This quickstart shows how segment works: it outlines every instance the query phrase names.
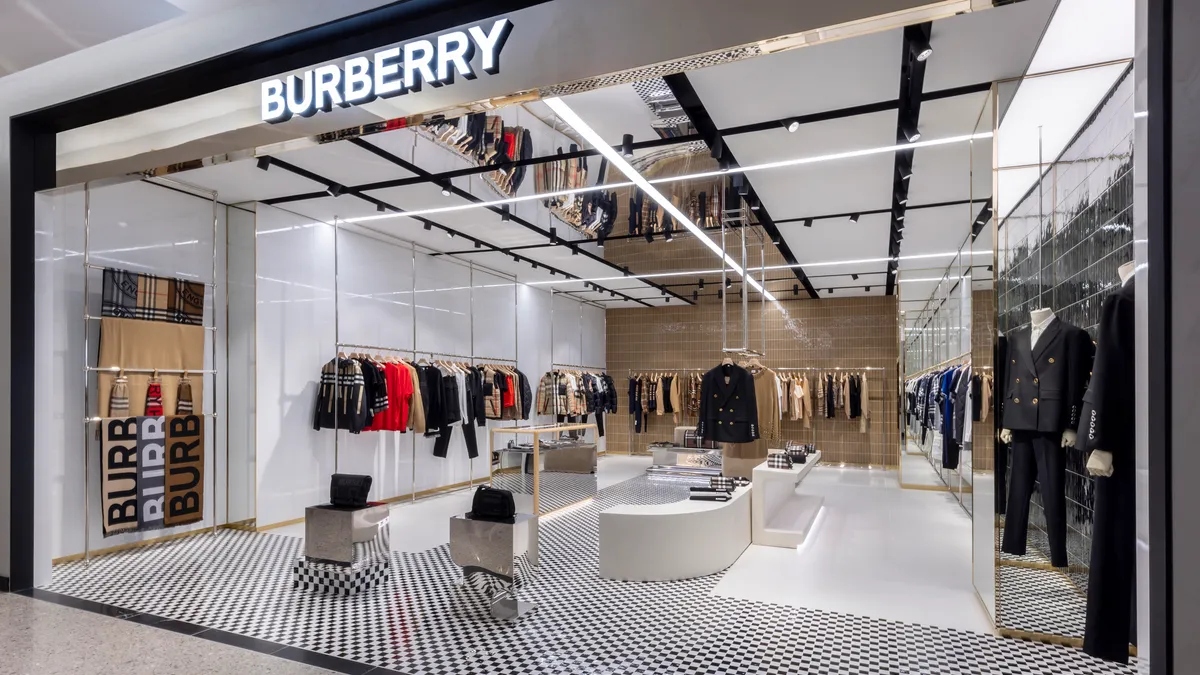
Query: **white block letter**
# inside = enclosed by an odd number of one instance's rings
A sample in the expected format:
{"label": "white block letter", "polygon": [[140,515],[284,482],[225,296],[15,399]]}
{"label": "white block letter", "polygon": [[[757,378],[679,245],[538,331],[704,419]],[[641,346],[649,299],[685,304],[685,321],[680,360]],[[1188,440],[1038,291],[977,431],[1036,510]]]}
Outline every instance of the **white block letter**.
{"label": "white block letter", "polygon": [[303,78],[296,76],[289,78],[287,85],[287,107],[290,114],[308,117],[315,113],[313,105],[313,71],[304,71]]}
{"label": "white block letter", "polygon": [[395,95],[401,92],[405,84],[404,80],[394,77],[399,71],[399,65],[388,61],[399,56],[400,48],[392,48],[374,54],[374,72],[375,96],[380,97],[386,97]]}
{"label": "white block letter", "polygon": [[314,109],[329,112],[334,105],[343,106],[343,101],[339,89],[342,79],[342,71],[337,65],[327,65],[316,68],[315,73],[315,92]]}
{"label": "white block letter", "polygon": [[[404,77],[408,90],[413,92],[420,91],[422,82],[428,82],[432,84],[438,84],[433,71],[430,65],[434,56],[434,48],[432,43],[427,40],[418,40],[404,46]],[[419,80],[416,75],[417,70],[420,74]]]}
{"label": "white block letter", "polygon": [[470,68],[470,61],[474,58],[475,46],[465,32],[455,31],[438,37],[437,72],[437,81],[441,84],[452,84],[454,80],[454,72],[449,69],[451,62],[458,74],[468,79],[475,79],[476,75]]}
{"label": "white block letter", "polygon": [[288,111],[284,97],[284,83],[280,78],[262,82],[262,95],[261,99],[262,109],[262,121],[272,123],[282,122],[290,119],[291,115]]}
{"label": "white block letter", "polygon": [[469,32],[471,36],[482,51],[482,71],[493,75],[499,72],[499,55],[504,46],[513,27],[511,22],[507,19],[500,19],[495,22],[489,32],[485,35],[479,26],[470,27]]}
{"label": "white block letter", "polygon": [[373,82],[370,59],[363,57],[357,57],[346,61],[345,68],[343,95],[345,103],[352,104],[365,103],[372,99],[372,86]]}

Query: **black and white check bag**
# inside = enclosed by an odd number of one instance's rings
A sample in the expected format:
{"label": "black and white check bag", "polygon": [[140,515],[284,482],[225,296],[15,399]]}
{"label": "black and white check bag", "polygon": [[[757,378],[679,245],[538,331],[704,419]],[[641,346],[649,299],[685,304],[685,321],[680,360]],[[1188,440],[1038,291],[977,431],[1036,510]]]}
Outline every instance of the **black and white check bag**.
{"label": "black and white check bag", "polygon": [[789,469],[793,468],[793,462],[790,456],[786,453],[770,453],[768,456],[768,468],[777,469]]}
{"label": "black and white check bag", "polygon": [[714,490],[719,490],[727,492],[733,492],[735,488],[735,482],[732,477],[718,476],[714,476],[710,478],[710,488]]}

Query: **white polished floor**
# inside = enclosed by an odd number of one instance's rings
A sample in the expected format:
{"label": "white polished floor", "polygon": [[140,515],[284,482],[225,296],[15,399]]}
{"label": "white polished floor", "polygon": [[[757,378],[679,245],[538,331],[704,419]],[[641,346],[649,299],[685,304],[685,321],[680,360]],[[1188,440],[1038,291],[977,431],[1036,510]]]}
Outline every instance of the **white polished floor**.
{"label": "white polished floor", "polygon": [[817,466],[801,484],[800,492],[825,496],[825,504],[807,541],[798,549],[751,546],[728,571],[714,590],[717,595],[979,632],[991,634],[993,628],[972,587],[972,522],[949,493],[899,489],[896,472]]}
{"label": "white polished floor", "polygon": [[[410,504],[398,503],[393,505],[390,511],[391,535],[392,550],[403,552],[422,552],[449,542],[449,518],[470,511],[473,489],[464,489],[455,492],[428,498]],[[597,476],[597,489],[601,489],[643,474],[650,463],[650,457],[636,457],[616,455],[599,457]],[[300,538],[304,538],[304,523],[271,530],[272,533]]]}
{"label": "white polished floor", "polygon": [[[946,484],[938,475],[927,457],[923,454],[917,454],[913,452],[906,452],[901,455],[900,479],[903,484],[913,486],[921,486],[946,488]],[[911,446],[911,450],[916,450],[916,446]]]}

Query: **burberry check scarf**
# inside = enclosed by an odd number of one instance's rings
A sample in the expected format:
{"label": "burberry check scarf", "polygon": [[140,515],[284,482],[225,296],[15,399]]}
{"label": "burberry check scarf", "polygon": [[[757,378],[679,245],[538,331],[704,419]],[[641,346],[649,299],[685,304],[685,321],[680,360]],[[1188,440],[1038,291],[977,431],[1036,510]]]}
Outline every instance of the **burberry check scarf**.
{"label": "burberry check scarf", "polygon": [[151,320],[196,325],[202,325],[205,285],[200,283],[106,268],[103,277],[102,316]]}

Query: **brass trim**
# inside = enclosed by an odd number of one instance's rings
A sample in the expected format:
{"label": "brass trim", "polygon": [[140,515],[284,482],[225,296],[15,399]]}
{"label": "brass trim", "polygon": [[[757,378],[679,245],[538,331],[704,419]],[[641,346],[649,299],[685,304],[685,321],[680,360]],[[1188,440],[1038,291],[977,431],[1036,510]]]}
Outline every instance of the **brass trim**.
{"label": "brass trim", "polygon": [[1001,559],[997,561],[1001,566],[1014,567],[1059,572],[1066,572],[1089,573],[1089,568],[1085,566],[1075,565],[1064,568],[1056,567],[1048,563],[1016,560]]}
{"label": "brass trim", "polygon": [[944,492],[950,490],[949,486],[945,485],[929,485],[909,484],[900,483],[899,486],[903,489],[930,491],[940,491]]}
{"label": "brass trim", "polygon": [[1083,644],[1083,639],[1030,631],[1026,631],[1006,628],[999,628],[996,633],[1001,637],[1025,640],[1063,646],[1078,648],[1082,648]]}
{"label": "brass trim", "polygon": [[305,518],[303,517],[297,518],[256,527],[256,532],[262,532],[298,524],[305,522]]}
{"label": "brass trim", "polygon": [[[172,534],[145,540],[118,545],[102,549],[93,549],[88,552],[83,552],[52,559],[51,564],[56,565],[81,560],[86,556],[95,557],[143,547],[193,536],[212,533],[210,526],[203,525],[200,529]],[[220,529],[234,529],[221,524]]]}

